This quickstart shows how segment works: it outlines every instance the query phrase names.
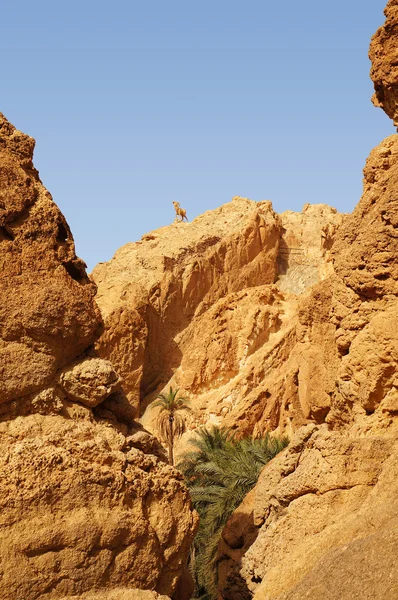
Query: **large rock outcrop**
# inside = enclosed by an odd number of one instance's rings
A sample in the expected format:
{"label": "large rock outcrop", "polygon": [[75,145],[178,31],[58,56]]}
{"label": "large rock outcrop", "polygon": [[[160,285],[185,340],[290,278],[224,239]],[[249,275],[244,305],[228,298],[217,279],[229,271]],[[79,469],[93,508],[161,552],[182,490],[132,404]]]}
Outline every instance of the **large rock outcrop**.
{"label": "large rock outcrop", "polygon": [[0,403],[15,399],[42,388],[55,376],[57,370],[81,353],[99,336],[101,325],[100,314],[93,299],[96,289],[87,277],[83,261],[76,257],[73,239],[65,219],[42,184],[32,162],[35,140],[15,129],[0,113],[0,361],[1,367],[0,390]]}
{"label": "large rock outcrop", "polygon": [[179,584],[185,569],[188,552],[195,531],[197,518],[179,473],[167,465],[160,443],[133,420],[132,410],[122,391],[120,377],[110,362],[97,356],[92,347],[102,329],[102,320],[94,298],[96,287],[87,277],[84,264],[75,254],[73,239],[65,219],[40,181],[32,162],[34,140],[18,131],[0,114],[0,462],[0,573],[0,600],[59,599],[66,596],[85,598],[161,598],[154,591],[183,600]]}
{"label": "large rock outcrop", "polygon": [[[182,388],[195,406],[192,426],[211,422],[228,424],[249,431],[281,428],[290,431],[306,421],[313,413],[323,416],[325,399],[316,399],[311,407],[297,395],[297,376],[300,353],[293,353],[299,342],[297,331],[297,297],[331,272],[330,251],[335,233],[344,217],[325,205],[305,206],[302,213],[287,212],[279,216],[274,213],[270,202],[257,202],[237,197],[232,202],[198,217],[191,223],[175,223],[147,235],[139,242],[122,247],[110,262],[98,265],[93,272],[93,278],[98,287],[97,299],[105,322],[105,331],[97,345],[99,354],[113,362],[124,379],[124,388],[138,416],[161,389],[171,385]],[[151,428],[151,413],[147,411],[142,421]],[[290,363],[282,372],[281,364]]]}
{"label": "large rock outcrop", "polygon": [[398,542],[398,521],[396,509],[398,454],[398,444],[396,436],[353,437],[330,431],[324,426],[307,425],[294,436],[288,449],[272,461],[263,471],[256,487],[229,521],[220,544],[221,561],[219,567],[220,597],[226,600],[245,600],[253,597],[257,600],[298,600],[307,597],[313,600],[342,600],[356,598],[396,598],[398,591],[398,567],[396,561]]}
{"label": "large rock outcrop", "polygon": [[[396,507],[398,451],[397,441],[398,415],[398,283],[398,135],[385,140],[371,152],[364,170],[364,193],[354,212],[346,217],[336,233],[331,253],[333,273],[300,300],[298,313],[303,339],[302,353],[309,366],[299,385],[311,403],[311,395],[329,399],[324,426],[309,425],[298,430],[287,450],[265,467],[255,488],[226,525],[220,545],[219,583],[221,599],[252,598],[256,600],[299,600],[303,598],[339,600],[396,598],[398,594],[398,572],[396,562],[398,547],[398,524]],[[398,53],[396,30],[398,3],[390,0],[386,10],[387,22],[374,37],[371,45],[372,71],[377,101],[392,119],[396,119],[395,57]]]}
{"label": "large rock outcrop", "polygon": [[393,121],[394,125],[398,127],[398,112],[397,108],[398,94],[398,51],[396,43],[396,39],[398,32],[398,4],[397,0],[389,0],[386,7],[385,12],[386,20],[384,25],[380,27],[372,39],[370,47],[369,57],[372,63],[371,76],[374,84],[375,90],[372,100],[375,106],[380,106]]}
{"label": "large rock outcrop", "polygon": [[34,414],[0,422],[1,473],[0,478],[1,533],[0,554],[0,599],[12,598],[16,600],[55,599],[68,595],[82,595],[93,590],[109,590],[119,587],[148,589],[172,595],[183,571],[196,524],[188,494],[177,472],[157,457],[136,448],[133,428],[126,436],[106,422],[96,422],[88,409],[72,403],[62,414],[46,415]]}

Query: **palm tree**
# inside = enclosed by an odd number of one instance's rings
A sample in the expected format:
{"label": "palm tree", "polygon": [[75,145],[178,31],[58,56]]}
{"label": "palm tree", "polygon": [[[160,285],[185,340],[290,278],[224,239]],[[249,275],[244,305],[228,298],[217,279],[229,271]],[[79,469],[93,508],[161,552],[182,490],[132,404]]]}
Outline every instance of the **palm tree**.
{"label": "palm tree", "polygon": [[243,500],[245,496],[255,485],[263,466],[288,444],[287,438],[277,438],[267,435],[263,438],[253,439],[248,437],[237,440],[232,431],[227,429],[218,429],[214,427],[211,431],[205,429],[199,430],[197,438],[189,441],[195,449],[185,454],[178,467],[184,474],[186,483],[189,489],[194,506],[200,516],[200,524],[191,555],[191,566],[196,582],[197,596],[204,600],[212,600],[217,597],[217,551],[222,531],[228,519]]}
{"label": "palm tree", "polygon": [[169,464],[173,466],[174,462],[173,450],[174,446],[174,441],[182,436],[186,429],[184,417],[179,413],[184,412],[192,412],[185,398],[177,397],[179,390],[175,390],[170,386],[168,394],[160,394],[157,396],[158,400],[152,404],[152,408],[159,408],[155,422],[160,436],[168,446],[169,458]]}

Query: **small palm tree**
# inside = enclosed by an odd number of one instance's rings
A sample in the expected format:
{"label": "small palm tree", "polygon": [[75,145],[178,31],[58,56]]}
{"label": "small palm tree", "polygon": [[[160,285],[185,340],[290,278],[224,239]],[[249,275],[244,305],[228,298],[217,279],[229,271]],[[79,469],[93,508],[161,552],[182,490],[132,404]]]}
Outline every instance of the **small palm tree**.
{"label": "small palm tree", "polygon": [[180,438],[186,429],[185,420],[181,412],[191,412],[188,402],[185,398],[177,397],[179,390],[175,390],[171,386],[167,394],[160,394],[157,396],[158,400],[152,404],[152,408],[159,408],[155,423],[160,436],[168,446],[169,458],[169,464],[174,466],[174,457],[173,452],[175,439]]}

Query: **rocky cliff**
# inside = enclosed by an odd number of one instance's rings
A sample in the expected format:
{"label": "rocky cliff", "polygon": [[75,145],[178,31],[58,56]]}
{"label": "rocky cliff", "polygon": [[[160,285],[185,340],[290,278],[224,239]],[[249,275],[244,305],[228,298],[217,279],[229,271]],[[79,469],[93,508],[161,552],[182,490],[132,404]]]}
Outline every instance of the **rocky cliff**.
{"label": "rocky cliff", "polygon": [[89,597],[148,598],[158,596],[132,590],[139,587],[171,596],[177,588],[196,526],[196,519],[180,475],[164,462],[162,450],[156,440],[132,419],[131,410],[120,388],[120,379],[111,363],[98,357],[91,347],[102,330],[102,320],[94,299],[96,288],[86,275],[84,263],[76,257],[72,235],[63,216],[42,184],[32,162],[34,140],[18,131],[0,113],[0,462],[0,572],[0,598],[17,600],[56,599],[67,596]]}
{"label": "rocky cliff", "polygon": [[[305,206],[302,213],[275,214],[270,203],[239,198],[188,223],[175,223],[145,236],[141,241],[121,248],[111,262],[97,266],[92,276],[98,287],[98,300],[106,328],[97,345],[99,355],[115,363],[124,381],[132,409],[151,428],[151,411],[146,409],[157,394],[171,385],[182,388],[194,408],[188,427],[212,424],[228,425],[243,433],[286,432],[291,438],[290,447],[265,467],[257,485],[228,522],[220,542],[219,595],[226,600],[246,599],[271,600],[391,598],[398,597],[398,573],[395,559],[398,548],[397,495],[398,357],[397,298],[398,254],[398,136],[390,136],[371,152],[364,170],[364,192],[352,215],[340,215],[326,205]],[[398,0],[390,0],[386,9],[386,23],[373,37],[370,53],[375,91],[374,102],[396,121]]]}
{"label": "rocky cliff", "polygon": [[[98,353],[115,364],[124,381],[124,388],[137,415],[141,414],[159,391],[171,385],[182,388],[194,407],[191,427],[208,423],[223,423],[247,431],[263,432],[267,429],[293,430],[313,416],[322,420],[329,406],[329,396],[309,398],[309,394],[298,394],[298,375],[302,352],[296,350],[303,342],[298,331],[298,297],[315,283],[327,277],[331,269],[331,249],[336,231],[344,217],[325,205],[305,206],[302,213],[275,214],[269,201],[257,202],[237,197],[230,203],[197,218],[191,223],[176,223],[145,235],[140,242],[129,244],[120,249],[109,263],[97,265],[92,276],[98,287],[97,300],[105,321],[105,331],[97,345]],[[146,410],[142,421],[151,427],[151,412]]]}
{"label": "rocky cliff", "polygon": [[[398,524],[396,511],[398,450],[397,442],[398,410],[398,331],[397,327],[398,209],[396,198],[398,186],[398,137],[394,134],[372,151],[364,169],[364,193],[353,214],[345,217],[336,233],[331,253],[333,272],[299,301],[299,325],[306,345],[302,349],[312,375],[313,395],[330,398],[324,425],[310,424],[296,432],[288,449],[264,469],[257,485],[227,524],[220,545],[219,584],[221,599],[252,598],[258,600],[299,600],[303,598],[341,600],[356,598],[391,599],[398,597],[398,573],[396,562],[398,547]],[[381,105],[390,117],[396,119],[394,94],[395,58],[398,51],[396,32],[398,3],[394,0],[386,8],[387,23],[376,33],[371,43],[372,77],[375,83],[375,103]]]}

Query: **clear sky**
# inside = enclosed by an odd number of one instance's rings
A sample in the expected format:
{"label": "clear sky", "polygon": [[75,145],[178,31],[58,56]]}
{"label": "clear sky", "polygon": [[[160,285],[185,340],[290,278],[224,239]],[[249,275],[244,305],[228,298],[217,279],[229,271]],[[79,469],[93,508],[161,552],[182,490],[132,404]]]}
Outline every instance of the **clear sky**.
{"label": "clear sky", "polygon": [[385,0],[122,0],[70,0],[61,3],[54,0],[14,0],[2,4],[0,47],[1,52],[0,109],[15,126],[36,138],[35,164],[43,181],[66,216],[74,235],[78,254],[87,262],[90,271],[97,262],[109,260],[119,246],[174,220],[172,200],[180,201],[190,219],[239,195],[257,200],[272,199],[276,211],[301,210],[304,203],[329,203],[344,212],[351,212],[361,195],[363,166],[370,149],[396,130],[385,114],[370,103],[372,91],[367,54],[371,35],[384,21]]}

